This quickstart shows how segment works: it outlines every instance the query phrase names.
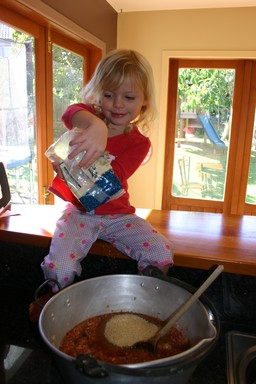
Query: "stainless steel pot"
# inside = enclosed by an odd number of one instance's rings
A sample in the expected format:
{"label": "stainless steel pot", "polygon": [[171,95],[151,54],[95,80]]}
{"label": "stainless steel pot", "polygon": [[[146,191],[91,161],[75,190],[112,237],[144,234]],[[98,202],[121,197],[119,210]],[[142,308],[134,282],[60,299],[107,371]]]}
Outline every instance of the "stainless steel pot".
{"label": "stainless steel pot", "polygon": [[173,279],[166,281],[154,277],[134,275],[108,275],[86,280],[68,287],[56,294],[43,308],[39,321],[39,329],[43,339],[53,353],[66,382],[80,384],[95,383],[95,379],[101,378],[105,384],[126,383],[153,383],[162,383],[183,384],[187,383],[197,365],[210,351],[216,343],[219,332],[219,324],[217,315],[212,305],[207,300],[207,306],[198,300],[183,316],[179,321],[179,325],[189,338],[192,346],[189,350],[174,356],[145,363],[125,365],[114,365],[104,362],[100,362],[90,357],[86,356],[76,360],[61,352],[58,348],[66,332],[87,318],[106,313],[124,311],[131,311],[165,319],[192,294],[183,283]]}

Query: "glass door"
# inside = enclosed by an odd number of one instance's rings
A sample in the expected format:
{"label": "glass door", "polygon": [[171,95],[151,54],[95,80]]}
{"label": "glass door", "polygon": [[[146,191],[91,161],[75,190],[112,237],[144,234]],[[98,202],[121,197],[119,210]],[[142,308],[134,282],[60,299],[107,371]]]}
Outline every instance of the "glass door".
{"label": "glass door", "polygon": [[183,67],[178,69],[176,124],[174,158],[174,169],[172,189],[172,195],[187,198],[223,201],[225,188],[228,153],[231,131],[232,109],[235,75],[235,69],[201,68],[190,68]]}
{"label": "glass door", "polygon": [[54,175],[52,167],[45,155],[45,151],[61,134],[65,129],[61,122],[61,116],[68,105],[81,101],[80,94],[82,87],[89,79],[102,55],[101,49],[88,43],[85,39],[69,33],[50,21],[45,20],[42,24],[33,19],[33,13],[30,18],[1,6],[0,39],[0,158],[5,164],[10,182],[13,202],[21,203],[38,204],[54,203],[53,195],[49,194],[48,189]]}
{"label": "glass door", "polygon": [[255,146],[256,60],[174,59],[169,59],[168,101],[167,106],[165,156],[162,208],[169,209],[215,212],[237,214],[255,214],[256,200]]}

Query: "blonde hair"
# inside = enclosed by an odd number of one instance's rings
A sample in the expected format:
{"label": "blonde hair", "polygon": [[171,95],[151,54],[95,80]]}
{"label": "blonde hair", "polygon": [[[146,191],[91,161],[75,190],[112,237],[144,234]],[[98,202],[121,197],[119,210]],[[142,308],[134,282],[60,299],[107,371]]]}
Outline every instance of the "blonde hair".
{"label": "blonde hair", "polygon": [[145,135],[149,130],[149,124],[155,119],[156,115],[155,92],[154,88],[153,71],[148,61],[139,53],[133,50],[118,49],[108,53],[99,63],[90,81],[87,83],[82,92],[83,99],[85,103],[95,104],[95,105],[100,107],[100,101],[104,91],[118,89],[123,82],[127,77],[133,82],[140,85],[143,91],[146,102],[146,106],[143,106],[140,114],[134,123],[138,124]]}

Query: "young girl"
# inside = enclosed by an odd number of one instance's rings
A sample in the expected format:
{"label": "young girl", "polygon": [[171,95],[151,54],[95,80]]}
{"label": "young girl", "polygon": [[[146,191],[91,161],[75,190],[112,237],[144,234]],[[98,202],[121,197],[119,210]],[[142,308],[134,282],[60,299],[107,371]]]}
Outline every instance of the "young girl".
{"label": "young girl", "polygon": [[[53,181],[50,190],[65,200],[71,203],[66,208],[62,216],[57,222],[49,253],[41,265],[46,279],[52,278],[58,281],[62,288],[73,283],[75,277],[81,274],[81,261],[85,258],[93,243],[98,239],[102,239],[111,243],[118,249],[137,261],[138,269],[142,272],[148,265],[154,265],[166,273],[172,263],[173,247],[169,240],[159,233],[146,221],[135,214],[135,208],[130,204],[127,180],[141,164],[150,150],[150,140],[140,132],[138,125],[144,133],[155,116],[155,108],[152,70],[145,58],[137,52],[129,50],[115,50],[110,53],[99,63],[91,80],[85,87],[83,93],[84,103],[69,106],[61,118],[69,130],[76,126],[82,132],[70,141],[70,146],[74,148],[68,158],[73,158],[79,153],[85,150],[85,154],[80,163],[80,167],[88,168],[104,151],[108,151],[113,171],[120,181],[125,192],[120,197],[110,200],[97,208],[92,212],[87,212],[65,184],[58,164],[53,165],[57,175]],[[51,291],[56,292],[59,287],[53,286]]]}

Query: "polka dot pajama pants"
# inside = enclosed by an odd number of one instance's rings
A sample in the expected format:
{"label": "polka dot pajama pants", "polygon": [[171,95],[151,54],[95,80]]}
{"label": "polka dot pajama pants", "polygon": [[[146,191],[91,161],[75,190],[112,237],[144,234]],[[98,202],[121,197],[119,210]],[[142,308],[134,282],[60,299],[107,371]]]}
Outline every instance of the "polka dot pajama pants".
{"label": "polka dot pajama pants", "polygon": [[[81,272],[81,262],[86,256],[92,245],[97,239],[101,239],[111,243],[119,250],[138,262],[138,270],[142,270],[149,265],[160,267],[173,264],[173,244],[161,234],[156,231],[147,221],[134,214],[95,215],[80,211],[73,206],[68,206],[61,217],[57,222],[49,253],[45,258],[41,265],[46,279],[56,279],[62,288],[72,283],[76,275],[80,276]],[[53,291],[58,291],[57,287],[53,287]]]}

